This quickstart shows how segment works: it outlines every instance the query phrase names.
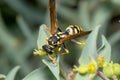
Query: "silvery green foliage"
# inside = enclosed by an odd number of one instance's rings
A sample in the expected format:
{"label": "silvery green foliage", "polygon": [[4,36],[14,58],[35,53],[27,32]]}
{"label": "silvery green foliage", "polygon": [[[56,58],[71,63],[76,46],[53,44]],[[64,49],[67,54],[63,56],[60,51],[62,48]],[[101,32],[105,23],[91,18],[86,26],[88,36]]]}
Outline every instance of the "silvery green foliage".
{"label": "silvery green foliage", "polygon": [[[32,52],[34,48],[37,48],[37,42],[39,31],[39,27],[41,24],[45,24],[49,27],[49,17],[48,4],[48,0],[30,0],[32,1],[26,0],[0,0],[0,65],[0,73],[6,73],[6,74],[15,66],[19,64],[21,68],[20,70],[20,74],[16,76],[18,77],[17,78],[21,77],[22,78],[23,77],[32,71],[33,71],[33,66],[38,68],[38,65],[43,66],[41,59],[41,57],[33,57],[33,56]],[[119,18],[120,12],[119,8],[120,4],[119,0],[71,0],[73,1],[67,0],[57,0],[57,10],[56,8],[57,16],[57,22],[59,27],[64,31],[66,27],[70,24],[73,24],[81,26],[85,31],[94,30],[94,29],[97,25],[101,25],[100,32],[100,34],[105,35],[101,38],[101,35],[97,37],[100,37],[99,41],[95,41],[99,46],[98,48],[101,54],[106,53],[112,53],[111,59],[115,62],[120,62],[120,53],[119,55],[120,49],[119,50],[120,44],[120,31],[119,25],[120,27]],[[64,65],[65,71],[65,73],[67,73],[67,69],[73,66],[73,64],[76,64],[78,60],[81,53],[85,52],[86,51],[80,49],[79,46],[70,42],[66,42],[67,46],[70,51],[70,55],[67,55],[60,57],[60,59]],[[53,77],[53,79],[56,79],[49,69],[48,71]],[[109,60],[111,54],[106,54],[105,56],[110,56],[106,58]],[[5,78],[6,75],[0,75],[4,78]],[[38,61],[35,60],[37,59]]]}

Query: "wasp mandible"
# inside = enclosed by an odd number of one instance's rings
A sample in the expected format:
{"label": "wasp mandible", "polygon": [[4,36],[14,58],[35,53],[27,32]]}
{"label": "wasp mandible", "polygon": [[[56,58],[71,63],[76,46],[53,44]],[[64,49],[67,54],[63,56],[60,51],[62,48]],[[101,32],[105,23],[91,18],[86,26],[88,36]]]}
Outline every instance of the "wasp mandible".
{"label": "wasp mandible", "polygon": [[40,51],[42,51],[46,52],[48,56],[50,59],[51,60],[54,62],[55,60],[49,55],[52,55],[53,54],[55,49],[58,48],[58,51],[61,51],[62,44],[65,51],[66,55],[67,53],[68,55],[69,51],[65,46],[64,42],[68,41],[72,41],[78,43],[80,43],[73,39],[78,38],[84,36],[90,33],[92,31],[88,31],[84,32],[81,27],[80,27],[76,25],[69,25],[66,29],[65,31],[61,31],[61,29],[57,26],[56,19],[55,4],[55,0],[49,0],[49,4],[50,18],[50,22],[51,26],[50,29],[46,26],[47,31],[50,35],[51,36],[47,38],[46,44],[45,44],[37,51],[36,49],[34,53],[36,53]]}

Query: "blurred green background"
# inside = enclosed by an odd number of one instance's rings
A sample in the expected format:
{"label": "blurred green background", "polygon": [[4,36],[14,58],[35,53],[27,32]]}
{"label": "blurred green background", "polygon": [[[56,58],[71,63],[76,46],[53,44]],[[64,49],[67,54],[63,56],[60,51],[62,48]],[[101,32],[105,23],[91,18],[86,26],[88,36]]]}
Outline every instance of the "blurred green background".
{"label": "blurred green background", "polygon": [[[49,26],[50,25],[49,20],[48,0],[0,0],[0,73],[5,74],[7,74],[14,66],[19,65],[21,67],[18,78],[22,78],[29,73],[35,69],[43,65],[41,61],[41,57],[33,55],[33,49],[37,48],[37,39],[38,35],[39,27],[43,23]],[[59,27],[63,29],[64,30],[68,25],[73,24],[79,25],[85,30],[92,30],[95,26],[100,25],[102,26],[100,33],[104,34],[111,45],[112,51],[112,61],[120,63],[120,12],[120,0],[56,0],[57,24],[58,22]],[[76,46],[76,44],[71,43],[68,45],[67,43],[67,46],[70,50],[71,48],[73,49],[69,51],[72,53],[69,55],[65,55],[63,58],[65,62],[68,66],[71,66],[77,63],[77,59],[79,54],[75,54],[75,51],[78,46]],[[73,46],[75,47],[71,47],[72,46]]]}

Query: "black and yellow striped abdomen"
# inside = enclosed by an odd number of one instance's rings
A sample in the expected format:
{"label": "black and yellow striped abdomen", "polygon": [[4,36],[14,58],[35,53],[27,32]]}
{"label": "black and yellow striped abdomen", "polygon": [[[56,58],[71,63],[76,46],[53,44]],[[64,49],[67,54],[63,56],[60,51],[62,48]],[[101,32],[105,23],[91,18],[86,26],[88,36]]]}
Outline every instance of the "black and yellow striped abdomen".
{"label": "black and yellow striped abdomen", "polygon": [[68,35],[71,35],[80,33],[82,30],[79,26],[75,25],[69,25],[66,29],[65,33]]}

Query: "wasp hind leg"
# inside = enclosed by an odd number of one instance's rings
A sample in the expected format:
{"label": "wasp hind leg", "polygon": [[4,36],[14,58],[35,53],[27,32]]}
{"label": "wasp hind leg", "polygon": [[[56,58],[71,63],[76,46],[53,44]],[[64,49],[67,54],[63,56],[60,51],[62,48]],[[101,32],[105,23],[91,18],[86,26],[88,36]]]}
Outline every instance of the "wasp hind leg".
{"label": "wasp hind leg", "polygon": [[74,39],[71,40],[71,41],[79,45],[80,45],[84,46],[85,44],[85,42],[80,42]]}
{"label": "wasp hind leg", "polygon": [[[62,53],[62,55],[67,54],[69,54],[69,51],[66,47],[64,43],[63,46],[64,49],[66,51]],[[62,51],[61,50],[61,46],[58,47],[58,52]]]}

